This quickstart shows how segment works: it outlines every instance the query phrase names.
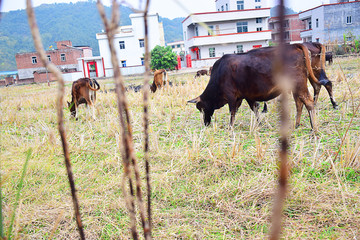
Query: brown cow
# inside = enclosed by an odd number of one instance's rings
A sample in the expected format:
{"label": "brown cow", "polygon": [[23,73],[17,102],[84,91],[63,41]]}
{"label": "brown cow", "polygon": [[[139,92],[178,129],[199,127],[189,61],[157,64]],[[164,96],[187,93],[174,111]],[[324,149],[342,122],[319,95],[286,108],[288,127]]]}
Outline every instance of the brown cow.
{"label": "brown cow", "polygon": [[152,92],[156,92],[157,88],[159,88],[159,90],[162,86],[166,85],[167,79],[167,74],[165,69],[159,69],[161,70],[156,70],[154,73],[154,78],[153,83],[150,87],[150,88]]}
{"label": "brown cow", "polygon": [[[230,122],[230,126],[233,126],[236,112],[244,98],[257,116],[257,101],[267,101],[281,95],[281,90],[274,77],[274,61],[276,53],[276,48],[268,47],[252,50],[246,53],[225,55],[215,62],[208,85],[202,94],[198,97],[187,102],[195,103],[199,111],[203,113],[204,117],[204,124],[209,125],[213,114],[215,110],[220,108],[227,103],[231,114]],[[285,68],[292,84],[292,92],[296,105],[297,113],[295,127],[299,126],[304,103],[309,113],[311,126],[313,129],[313,117],[314,103],[307,87],[307,79],[308,73],[311,74],[313,79],[317,80],[312,71],[308,50],[305,45],[297,44],[292,45],[286,45],[286,51]]]}
{"label": "brown cow", "polygon": [[[313,42],[315,43],[310,42],[306,42],[302,44],[305,45],[309,50],[311,54],[311,65],[314,75],[317,79],[312,79],[311,75],[309,74],[308,78],[314,90],[314,104],[316,105],[321,87],[322,84],[325,87],[328,92],[330,99],[334,109],[338,109],[338,106],[334,99],[333,94],[332,87],[332,83],[328,78],[325,72],[325,47],[321,43]],[[267,106],[265,102],[263,112],[267,112]]]}
{"label": "brown cow", "polygon": [[[92,112],[92,116],[94,120],[95,118],[95,109],[94,105],[96,100],[96,90],[97,92],[100,88],[100,87],[99,83],[94,79],[86,78],[81,78],[73,82],[71,92],[72,98],[71,102],[68,102],[68,106],[71,112],[71,116],[75,117],[77,121],[78,119],[78,115],[76,109],[79,107],[77,106],[84,103],[88,106],[86,107],[92,106],[93,111]],[[95,84],[96,86],[98,88],[95,88]]]}
{"label": "brown cow", "polygon": [[199,77],[203,75],[208,75],[208,71],[204,69],[202,70],[197,71],[197,72],[194,78],[195,80],[198,76]]}

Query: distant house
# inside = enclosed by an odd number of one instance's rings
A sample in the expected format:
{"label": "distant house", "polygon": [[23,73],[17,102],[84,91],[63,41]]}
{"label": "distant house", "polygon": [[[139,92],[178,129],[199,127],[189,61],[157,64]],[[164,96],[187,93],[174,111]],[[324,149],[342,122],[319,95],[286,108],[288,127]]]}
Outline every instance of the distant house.
{"label": "distant house", "polygon": [[[61,71],[65,80],[72,81],[84,76],[84,71],[78,63],[78,58],[85,58],[92,57],[92,49],[88,46],[72,46],[71,41],[67,40],[65,41],[60,41],[56,42],[57,46],[57,49],[51,50],[46,51],[47,59],[50,62],[54,63]],[[36,52],[30,52],[26,53],[17,53],[15,56],[18,71],[19,81],[18,83],[30,83],[35,82],[37,83],[50,81],[54,81],[55,77],[51,74],[48,71],[43,65],[40,59],[40,55]]]}
{"label": "distant house", "polygon": [[[314,8],[299,13],[299,17],[305,24],[305,30],[302,31],[300,35],[304,42],[317,42],[328,43],[337,41],[340,43],[344,43],[344,35],[351,38],[350,33],[354,36],[360,36],[360,1],[341,1],[340,3],[336,3],[336,1],[332,0],[330,4],[324,4]],[[355,40],[353,39],[346,39],[346,41],[351,40]]]}
{"label": "distant house", "polygon": [[267,0],[244,0],[240,1],[234,0],[216,0],[216,12],[212,12],[194,13],[188,16],[183,22],[183,34],[186,54],[190,54],[192,61],[192,67],[199,67],[210,66],[218,59],[225,54],[245,52],[251,49],[260,47],[267,46],[271,37],[271,30],[268,29],[268,19],[270,16],[270,9],[267,4]]}
{"label": "distant house", "polygon": [[[130,14],[131,26],[120,26],[117,31],[114,37],[114,44],[116,48],[117,57],[122,75],[140,74],[145,72],[144,61],[145,46],[144,37],[144,23],[143,14]],[[161,22],[159,22],[159,17],[157,13],[148,13],[149,43],[150,52],[156,45],[165,46],[163,26]],[[96,34],[96,38],[98,41],[101,58],[103,56],[106,76],[113,76],[113,67],[111,61],[111,56],[108,44],[107,36],[105,32]]]}
{"label": "distant house", "polygon": [[174,42],[171,42],[166,44],[166,45],[171,47],[173,52],[177,54],[177,55],[184,54],[185,49],[184,42],[185,41],[178,41]]}
{"label": "distant house", "polygon": [[[300,43],[302,42],[302,38],[300,36],[300,32],[305,29],[305,23],[301,20],[299,18],[299,14],[292,14],[290,15],[285,15],[285,18],[284,39],[286,43]],[[280,40],[280,26],[279,17],[271,17],[269,20],[269,28],[272,32],[271,31],[272,40],[275,42]]]}

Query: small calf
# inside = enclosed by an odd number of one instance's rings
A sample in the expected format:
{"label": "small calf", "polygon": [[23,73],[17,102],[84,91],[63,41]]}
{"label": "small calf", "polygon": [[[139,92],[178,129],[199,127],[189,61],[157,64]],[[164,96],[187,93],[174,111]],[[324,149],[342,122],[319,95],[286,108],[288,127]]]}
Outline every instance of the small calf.
{"label": "small calf", "polygon": [[78,119],[78,115],[76,109],[79,107],[77,106],[84,103],[88,106],[86,107],[92,106],[93,111],[92,115],[93,119],[97,119],[95,117],[95,106],[94,106],[96,99],[96,91],[100,90],[100,86],[99,84],[95,79],[85,78],[81,78],[73,82],[71,92],[72,98],[71,102],[67,102],[72,116],[76,118],[76,120]]}
{"label": "small calf", "polygon": [[157,88],[160,88],[166,84],[167,80],[167,74],[165,69],[159,69],[161,70],[156,70],[154,73],[154,79],[153,83],[150,87],[150,88],[152,92],[156,92]]}

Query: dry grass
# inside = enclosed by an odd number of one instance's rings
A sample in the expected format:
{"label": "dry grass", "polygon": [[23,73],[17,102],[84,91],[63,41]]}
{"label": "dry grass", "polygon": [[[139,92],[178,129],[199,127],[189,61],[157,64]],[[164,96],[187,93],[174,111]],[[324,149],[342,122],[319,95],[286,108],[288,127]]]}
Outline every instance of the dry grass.
{"label": "dry grass", "polygon": [[[186,84],[170,87],[150,95],[150,151],[153,198],[153,239],[263,239],[267,237],[277,176],[278,140],[278,122],[277,100],[269,102],[269,113],[262,115],[262,123],[258,125],[247,105],[243,104],[236,116],[234,132],[227,129],[230,117],[227,106],[217,111],[210,127],[203,127],[202,118],[194,105],[185,102],[199,95],[207,85],[208,77],[193,81],[193,75],[170,75],[170,81]],[[315,136],[311,131],[307,113],[303,112],[302,125],[291,133],[291,162],[290,191],[286,200],[283,239],[358,239],[360,235],[360,191],[360,113],[353,113],[360,101],[360,59],[337,59],[327,71],[334,84],[334,95],[340,106],[339,110],[333,110],[324,87],[321,92],[318,105],[317,120],[319,131]],[[67,180],[57,128],[55,95],[56,85],[49,87],[45,84],[1,88],[1,168],[5,226],[8,226],[20,176],[25,159],[25,152],[31,147],[33,152],[29,163],[14,227],[14,235],[21,239],[44,239],[49,237],[53,230],[55,239],[78,239],[73,213],[69,185]],[[92,122],[84,107],[80,111],[79,122],[69,118],[70,113],[66,110],[66,129],[85,232],[88,239],[126,239],[130,237],[128,215],[121,190],[122,170],[120,147],[121,141],[114,93],[99,93],[97,104],[97,120]],[[143,159],[142,140],[142,94],[127,92],[134,130],[134,143],[141,165]],[[344,137],[344,141],[338,158],[334,158]],[[295,107],[291,101],[291,114],[294,121]],[[110,81],[99,82],[103,86],[110,86]],[[352,117],[353,121],[349,131],[345,134]],[[342,63],[343,74],[336,62]],[[70,84],[67,88],[67,99],[69,99]],[[144,178],[144,166],[140,167]],[[127,78],[129,84],[133,79]],[[348,85],[352,92],[352,100]]]}

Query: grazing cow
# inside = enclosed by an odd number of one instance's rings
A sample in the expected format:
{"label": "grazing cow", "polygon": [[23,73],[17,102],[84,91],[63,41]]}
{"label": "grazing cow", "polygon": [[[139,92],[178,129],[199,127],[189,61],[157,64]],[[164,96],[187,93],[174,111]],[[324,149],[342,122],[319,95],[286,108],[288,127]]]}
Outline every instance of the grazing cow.
{"label": "grazing cow", "polygon": [[[332,86],[332,82],[328,78],[325,72],[325,47],[321,43],[313,42],[306,42],[302,44],[307,47],[311,54],[311,67],[313,72],[316,79],[312,79],[311,74],[309,74],[308,78],[314,90],[314,104],[316,105],[321,87],[322,84],[326,89],[329,95],[332,104],[334,109],[338,109],[338,106],[334,99],[333,95]],[[265,101],[263,112],[267,112],[267,105]]]}
{"label": "grazing cow", "polygon": [[71,92],[72,98],[71,102],[68,102],[68,106],[70,110],[72,116],[76,118],[77,121],[78,117],[78,114],[76,110],[79,107],[77,106],[84,103],[88,106],[86,107],[92,106],[93,112],[93,119],[95,119],[95,109],[94,105],[96,100],[96,91],[100,90],[100,86],[99,84],[95,79],[85,78],[81,78],[73,82]]}
{"label": "grazing cow", "polygon": [[[225,55],[214,63],[209,83],[203,93],[198,97],[187,102],[195,103],[199,111],[203,113],[204,121],[204,125],[209,125],[215,109],[219,109],[227,103],[231,114],[230,122],[230,126],[233,126],[236,112],[244,98],[257,116],[258,101],[267,101],[281,95],[281,90],[274,76],[274,61],[276,53],[276,48],[270,47],[255,49],[246,53]],[[292,84],[292,92],[296,105],[297,113],[295,126],[299,127],[302,110],[304,103],[309,113],[311,126],[313,129],[313,115],[314,103],[307,87],[307,79],[308,73],[311,74],[313,79],[317,80],[312,71],[308,50],[306,46],[298,44],[286,45],[286,50],[285,69],[289,80]]]}
{"label": "grazing cow", "polygon": [[333,53],[331,52],[326,52],[325,59],[329,64],[330,66],[332,64],[333,60]]}
{"label": "grazing cow", "polygon": [[156,92],[157,88],[159,88],[159,90],[162,86],[166,85],[167,79],[167,74],[165,69],[159,69],[161,70],[156,70],[154,73],[154,78],[153,83],[150,87],[150,88],[152,92]]}
{"label": "grazing cow", "polygon": [[202,70],[197,71],[197,72],[194,78],[195,79],[203,75],[208,75],[208,71],[204,69]]}

